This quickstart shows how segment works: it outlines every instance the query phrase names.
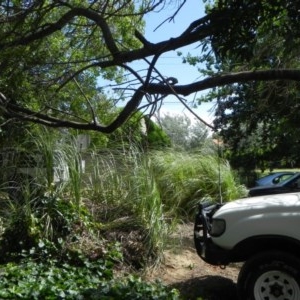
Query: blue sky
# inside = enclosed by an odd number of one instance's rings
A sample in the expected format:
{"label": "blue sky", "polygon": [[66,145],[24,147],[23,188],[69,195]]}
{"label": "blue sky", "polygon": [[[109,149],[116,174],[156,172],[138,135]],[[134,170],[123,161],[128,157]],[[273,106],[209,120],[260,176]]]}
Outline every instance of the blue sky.
{"label": "blue sky", "polygon": [[[155,13],[147,14],[146,19],[145,38],[149,41],[154,43],[169,39],[169,38],[178,36],[188,27],[191,22],[204,16],[204,5],[202,0],[187,0],[185,4],[172,22],[166,22],[157,28],[162,22],[173,15],[176,9],[176,6],[170,6],[162,11]],[[197,48],[197,43],[165,54],[160,58],[156,65],[158,69],[164,76],[177,78],[179,84],[188,84],[201,79],[200,75],[196,67],[193,67],[187,64],[182,64],[182,58],[178,57],[177,51],[180,51],[184,54],[190,53],[196,55],[200,52]],[[178,100],[175,97],[171,96],[164,100],[164,103],[162,107],[162,112],[177,113],[184,113],[188,114],[188,112]],[[207,122],[211,122],[213,116],[210,111],[213,104],[203,104],[194,111]],[[196,95],[191,95],[186,98],[188,101],[192,101]]]}
{"label": "blue sky", "polygon": [[[172,22],[163,22],[173,15],[177,9],[175,4],[166,7],[160,11],[147,14],[145,19],[146,25],[144,36],[150,42],[155,43],[179,36],[192,22],[204,16],[204,5],[202,0],[187,0],[185,4]],[[196,67],[193,67],[187,64],[182,64],[182,58],[177,55],[177,51],[183,52],[183,56],[188,53],[195,55],[200,54],[196,44],[181,48],[175,51],[171,51],[161,56],[156,65],[156,67],[161,74],[166,77],[176,77],[179,85],[188,84],[202,79]],[[180,114],[184,113],[193,119],[186,108],[183,106],[175,96],[169,96],[163,100],[163,104],[160,111],[161,113]],[[193,109],[195,113],[207,122],[211,123],[213,118],[213,114],[211,111],[212,106],[211,102],[206,104],[202,104],[197,109]],[[129,65],[136,71],[140,70],[147,69],[148,65],[141,60]],[[195,97],[200,96],[200,94],[194,94],[186,97],[187,102],[192,102]],[[112,83],[101,79],[98,84],[104,86]],[[175,3],[178,1],[169,1]],[[156,28],[161,24],[160,28]]]}

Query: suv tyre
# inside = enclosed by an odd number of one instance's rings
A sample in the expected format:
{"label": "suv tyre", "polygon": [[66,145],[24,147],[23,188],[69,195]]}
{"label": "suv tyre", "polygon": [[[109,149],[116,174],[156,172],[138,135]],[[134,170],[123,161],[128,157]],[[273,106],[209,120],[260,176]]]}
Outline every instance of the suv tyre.
{"label": "suv tyre", "polygon": [[300,260],[295,256],[286,252],[276,251],[268,251],[259,254],[246,261],[239,274],[237,286],[239,299],[244,300],[300,300]]}

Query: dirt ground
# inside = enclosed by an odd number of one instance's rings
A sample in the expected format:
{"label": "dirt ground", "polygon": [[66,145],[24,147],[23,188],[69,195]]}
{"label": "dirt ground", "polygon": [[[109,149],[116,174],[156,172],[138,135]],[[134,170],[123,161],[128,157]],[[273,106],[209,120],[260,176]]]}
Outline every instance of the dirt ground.
{"label": "dirt ground", "polygon": [[193,236],[193,224],[185,224],[179,226],[175,234],[171,237],[170,248],[165,251],[163,264],[158,268],[150,271],[146,276],[146,280],[152,280],[159,279],[165,284],[171,287],[177,288],[185,299],[190,300],[198,299],[205,300],[237,300],[236,291],[236,284],[240,266],[236,265],[228,266],[224,269],[214,266],[209,265],[202,261],[200,257],[198,256],[194,247]]}

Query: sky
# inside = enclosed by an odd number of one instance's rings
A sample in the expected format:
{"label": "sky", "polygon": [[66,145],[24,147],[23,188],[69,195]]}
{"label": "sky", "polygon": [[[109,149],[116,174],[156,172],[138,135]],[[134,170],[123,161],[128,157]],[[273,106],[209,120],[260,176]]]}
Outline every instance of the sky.
{"label": "sky", "polygon": [[[180,35],[192,22],[204,16],[204,7],[203,0],[186,0],[186,2],[172,22],[164,21],[173,16],[178,7],[175,5],[180,1],[169,1],[176,4],[169,5],[162,10],[155,12],[148,13],[145,18],[146,26],[144,36],[149,42],[154,43],[161,42]],[[198,45],[194,44],[164,54],[161,56],[155,66],[158,70],[165,78],[170,77],[175,77],[180,85],[189,84],[204,79],[197,70],[197,67],[182,63],[182,58],[177,55],[178,51],[182,52],[183,56],[188,53],[196,56],[199,52]],[[191,118],[192,121],[196,120],[175,96],[168,96],[163,100],[163,104],[160,110],[160,115],[167,114],[184,114]],[[192,109],[196,114],[207,123],[211,124],[213,119],[213,104],[212,103],[201,104],[197,109]],[[129,64],[136,71],[147,69],[148,65],[141,60]],[[187,103],[191,103],[195,98],[200,97],[201,93],[189,95],[185,98]],[[101,79],[100,86],[110,85],[105,80]],[[142,101],[146,104],[146,100]]]}
{"label": "sky", "polygon": [[[157,28],[162,22],[172,16],[176,10],[176,6],[169,6],[168,9],[155,13],[151,13],[146,16],[145,38],[150,42],[154,43],[166,40],[170,38],[179,36],[190,24],[192,22],[204,16],[204,5],[202,0],[187,0],[185,4],[176,16],[174,21],[170,22],[166,22]],[[197,43],[165,54],[160,58],[156,65],[159,71],[166,77],[174,77],[178,79],[178,84],[188,84],[202,79],[196,67],[193,67],[187,64],[182,64],[182,59],[177,55],[177,51],[187,54],[188,52],[195,55],[199,54],[199,50],[197,47]],[[184,113],[190,116],[188,112],[175,96],[170,96],[163,100],[162,113]],[[201,104],[201,106],[194,110],[199,116],[207,122],[211,123],[213,118],[212,103]],[[187,101],[191,102],[198,95],[196,94],[186,97]]]}

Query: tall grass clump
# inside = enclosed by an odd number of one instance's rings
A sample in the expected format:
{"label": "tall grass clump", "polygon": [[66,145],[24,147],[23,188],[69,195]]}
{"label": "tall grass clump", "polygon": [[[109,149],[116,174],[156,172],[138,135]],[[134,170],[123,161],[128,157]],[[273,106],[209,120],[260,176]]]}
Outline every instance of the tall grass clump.
{"label": "tall grass clump", "polygon": [[1,208],[0,213],[6,229],[2,236],[2,254],[30,248],[41,239],[46,239],[52,241],[56,241],[60,238],[66,237],[72,229],[73,224],[79,220],[83,211],[81,207],[81,188],[80,184],[81,178],[81,171],[79,166],[80,158],[74,142],[70,139],[68,142],[62,141],[63,137],[46,129],[41,127],[38,132],[28,133],[27,138],[22,145],[19,145],[19,149],[14,149],[14,154],[17,158],[20,152],[23,155],[22,161],[12,160],[10,169],[13,169],[18,175],[8,182],[3,184],[3,190],[8,192],[8,196],[3,196],[3,200],[4,204]]}
{"label": "tall grass clump", "polygon": [[165,242],[172,225],[171,221],[166,219],[164,212],[163,205],[160,192],[158,188],[152,167],[152,163],[148,156],[139,154],[135,159],[134,175],[131,179],[132,193],[131,197],[135,205],[135,211],[140,216],[141,220],[145,227],[146,233],[149,238],[146,243],[146,247],[148,250],[148,255],[159,253],[161,254],[165,247]]}
{"label": "tall grass clump", "polygon": [[227,162],[215,156],[197,154],[197,153],[176,152],[172,151],[166,152],[155,152],[152,156],[154,173],[163,203],[166,205],[166,208],[171,215],[180,215],[189,214],[190,210],[194,207],[195,203],[203,199],[208,198],[213,201],[229,201],[244,196],[245,192],[244,187],[239,184],[234,176],[234,173]]}
{"label": "tall grass clump", "polygon": [[58,136],[45,129],[41,129],[40,135],[33,140],[34,146],[44,159],[44,165],[47,181],[47,191],[64,197],[73,203],[78,210],[80,210],[82,196],[81,194],[84,189],[82,185],[83,178],[82,161],[80,150],[77,146],[75,138],[70,135],[63,136],[65,135]]}
{"label": "tall grass clump", "polygon": [[141,259],[144,255],[147,259],[153,258],[158,259],[162,253],[164,247],[164,243],[169,230],[169,225],[164,215],[162,202],[153,173],[151,162],[146,154],[140,151],[137,147],[131,146],[130,149],[93,154],[92,162],[92,166],[88,167],[90,170],[88,195],[92,195],[92,201],[94,216],[102,225],[102,230],[112,233],[114,231],[124,236],[124,232],[126,232],[126,239],[129,243],[131,237],[137,238],[138,242],[131,251],[136,253]]}

